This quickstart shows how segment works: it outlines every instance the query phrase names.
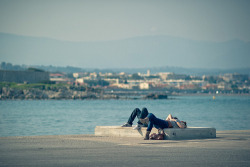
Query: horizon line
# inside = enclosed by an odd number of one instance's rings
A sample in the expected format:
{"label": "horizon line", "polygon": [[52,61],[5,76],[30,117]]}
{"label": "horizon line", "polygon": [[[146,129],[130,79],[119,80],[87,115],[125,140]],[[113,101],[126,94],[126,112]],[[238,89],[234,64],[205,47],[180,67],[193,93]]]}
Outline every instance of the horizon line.
{"label": "horizon line", "polygon": [[106,42],[119,41],[131,39],[135,38],[152,37],[167,37],[183,39],[187,40],[196,41],[208,42],[221,43],[225,42],[239,40],[237,41],[242,41],[247,43],[250,42],[250,39],[249,41],[240,39],[238,38],[234,38],[227,40],[216,41],[212,40],[201,40],[178,36],[171,35],[167,34],[162,34],[154,35],[150,34],[146,35],[139,35],[135,36],[127,37],[116,39],[97,40],[68,40],[55,38],[46,36],[32,35],[27,35],[14,33],[6,32],[0,32],[0,34],[3,34],[17,36],[21,37],[36,38],[41,38],[46,39],[59,41],[64,42],[80,43],[83,42]]}

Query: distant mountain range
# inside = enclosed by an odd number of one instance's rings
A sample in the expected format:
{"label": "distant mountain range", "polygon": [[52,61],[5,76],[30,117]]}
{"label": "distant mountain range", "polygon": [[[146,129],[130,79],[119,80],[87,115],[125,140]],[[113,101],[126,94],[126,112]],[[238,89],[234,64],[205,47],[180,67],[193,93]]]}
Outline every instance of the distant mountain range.
{"label": "distant mountain range", "polygon": [[234,40],[222,42],[218,42],[198,41],[174,37],[168,36],[152,36],[138,37],[120,40],[110,41],[86,42],[76,42],[62,41],[46,38],[22,36],[10,34],[0,33],[0,62],[10,62],[14,64],[19,64],[65,66],[70,66],[79,67],[83,69],[106,69],[130,71],[133,69],[139,71],[149,69],[153,72],[166,72],[166,71],[182,73],[201,73],[208,72],[217,73],[230,71],[244,73],[249,72],[250,66],[250,42],[246,42],[238,40]]}
{"label": "distant mountain range", "polygon": [[35,68],[40,69],[45,71],[54,72],[74,73],[77,72],[95,72],[99,73],[100,72],[105,73],[109,72],[116,73],[124,72],[130,74],[136,73],[141,72],[139,73],[145,74],[149,69],[152,75],[153,74],[161,72],[172,72],[178,74],[182,74],[199,76],[206,75],[220,75],[228,73],[233,73],[246,74],[250,76],[250,68],[227,69],[221,70],[223,69],[208,69],[200,68],[202,69],[194,68],[189,68],[173,67],[169,67],[147,68],[112,68],[108,69],[108,68],[104,69],[90,68],[83,68],[68,66],[64,67],[62,66],[58,66],[30,65],[14,65],[11,63],[1,62],[0,66],[0,70],[15,70],[13,71],[19,70],[24,71],[22,70],[27,70],[30,68]]}

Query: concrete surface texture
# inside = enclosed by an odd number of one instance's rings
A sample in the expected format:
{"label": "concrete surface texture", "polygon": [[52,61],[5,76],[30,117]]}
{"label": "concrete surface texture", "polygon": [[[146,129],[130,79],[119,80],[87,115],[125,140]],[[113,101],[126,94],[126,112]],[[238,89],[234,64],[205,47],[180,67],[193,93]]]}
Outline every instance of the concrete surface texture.
{"label": "concrete surface texture", "polygon": [[10,137],[0,137],[0,166],[85,166],[100,166],[104,167],[117,166],[169,166],[173,167],[178,166],[192,167],[209,166],[233,166],[237,167],[244,166],[250,166],[250,130],[245,130],[241,131],[217,131],[217,137],[212,139],[182,140],[143,140],[143,138],[113,137],[107,137],[91,135],[75,135],[53,136]]}
{"label": "concrete surface texture", "polygon": [[[216,138],[216,130],[215,128],[195,127],[189,127],[184,129],[176,128],[168,128],[164,129],[164,139],[167,140],[174,140],[193,139]],[[127,137],[140,137],[145,136],[146,131],[147,127],[143,127],[139,130],[135,130],[134,131],[132,127],[109,126],[97,126],[95,129],[95,135],[98,136],[108,136]],[[158,133],[158,129],[153,128],[150,134],[154,133]]]}

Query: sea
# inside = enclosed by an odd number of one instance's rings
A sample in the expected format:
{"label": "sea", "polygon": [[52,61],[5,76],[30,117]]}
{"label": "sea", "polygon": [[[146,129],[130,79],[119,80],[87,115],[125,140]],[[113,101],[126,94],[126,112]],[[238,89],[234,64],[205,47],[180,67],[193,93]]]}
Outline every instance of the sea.
{"label": "sea", "polygon": [[[189,127],[214,127],[217,131],[230,130],[250,130],[250,96],[243,96],[235,95],[225,96],[221,95],[216,96],[212,95],[200,96],[196,95],[194,96],[173,96],[166,100],[4,100],[0,101],[0,137],[13,136],[30,136],[53,135],[87,134],[94,134],[95,126],[119,126],[127,122],[129,116],[134,109],[146,107],[150,113],[153,113],[157,118],[165,119],[170,114],[177,117],[181,120],[186,121]],[[137,117],[134,122],[136,126]]]}

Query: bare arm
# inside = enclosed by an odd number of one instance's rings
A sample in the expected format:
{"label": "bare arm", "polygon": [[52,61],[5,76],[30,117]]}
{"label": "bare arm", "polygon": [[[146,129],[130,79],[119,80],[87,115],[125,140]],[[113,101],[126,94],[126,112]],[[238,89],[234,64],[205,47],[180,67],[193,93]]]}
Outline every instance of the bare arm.
{"label": "bare arm", "polygon": [[170,113],[167,118],[166,119],[166,120],[170,120],[173,119],[172,115]]}
{"label": "bare arm", "polygon": [[185,128],[185,124],[184,126],[182,123],[178,122],[176,122],[180,129],[181,128]]}

